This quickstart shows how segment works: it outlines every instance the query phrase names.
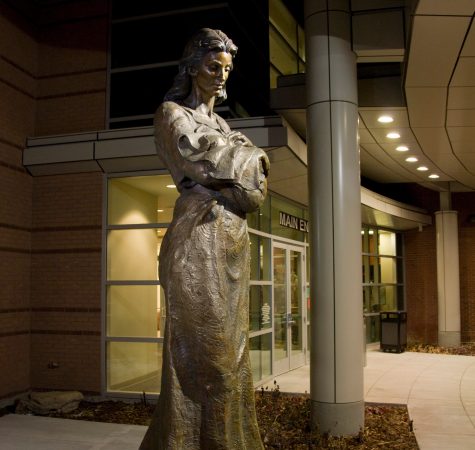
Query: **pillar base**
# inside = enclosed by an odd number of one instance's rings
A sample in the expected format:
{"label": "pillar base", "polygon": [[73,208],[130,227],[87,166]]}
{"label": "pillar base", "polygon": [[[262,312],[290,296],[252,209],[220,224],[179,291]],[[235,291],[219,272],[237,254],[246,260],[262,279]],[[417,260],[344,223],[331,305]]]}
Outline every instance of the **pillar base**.
{"label": "pillar base", "polygon": [[459,347],[461,343],[461,333],[458,331],[439,331],[438,336],[438,345],[442,347]]}
{"label": "pillar base", "polygon": [[312,421],[314,426],[317,427],[321,434],[327,433],[334,436],[344,436],[357,435],[364,427],[364,401],[349,403],[327,403],[312,401]]}

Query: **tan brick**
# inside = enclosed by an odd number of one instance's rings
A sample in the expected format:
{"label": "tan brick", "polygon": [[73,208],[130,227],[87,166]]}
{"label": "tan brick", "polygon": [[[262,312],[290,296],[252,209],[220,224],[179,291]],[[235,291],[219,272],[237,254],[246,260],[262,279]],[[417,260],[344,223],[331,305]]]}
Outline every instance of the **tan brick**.
{"label": "tan brick", "polygon": [[86,93],[92,91],[105,91],[106,87],[106,73],[104,69],[89,73],[84,73],[51,77],[49,78],[40,78],[38,82],[38,93],[39,99],[41,102],[43,97],[60,96],[67,97],[71,94]]}
{"label": "tan brick", "polygon": [[404,234],[405,254],[405,281],[406,303],[408,316],[407,324],[408,341],[433,344],[437,343],[438,330],[437,319],[437,277],[435,235],[435,227],[427,227],[422,231],[409,231]]}
{"label": "tan brick", "polygon": [[30,291],[31,259],[29,254],[23,253],[0,251],[0,274],[2,286],[0,290],[0,310],[7,308],[26,308],[30,306]]}
{"label": "tan brick", "polygon": [[43,76],[87,71],[93,69],[105,69],[107,65],[108,21],[107,17],[93,18],[89,20],[82,20],[78,22],[70,22],[42,29],[39,53],[39,75]]}
{"label": "tan brick", "polygon": [[102,91],[97,93],[86,94],[39,100],[37,107],[36,130],[36,135],[50,135],[63,134],[94,130],[100,130],[105,128],[105,115],[106,95],[105,88]]}
{"label": "tan brick", "polygon": [[8,397],[14,393],[23,392],[30,388],[30,334],[23,334],[21,335],[0,337],[0,366],[3,370],[0,370],[0,398]]}
{"label": "tan brick", "polygon": [[[100,392],[101,388],[100,383],[101,378],[100,341],[100,336],[76,335],[36,334],[32,334],[31,342],[31,363],[32,385],[33,389],[45,389],[76,390],[94,392]],[[50,362],[58,363],[58,368],[48,368]]]}

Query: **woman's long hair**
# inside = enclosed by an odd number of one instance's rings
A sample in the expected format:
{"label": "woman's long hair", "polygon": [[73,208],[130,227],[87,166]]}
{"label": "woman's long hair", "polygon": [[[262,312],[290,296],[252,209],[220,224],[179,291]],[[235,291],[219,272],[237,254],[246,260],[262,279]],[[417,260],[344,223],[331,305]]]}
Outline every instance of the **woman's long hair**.
{"label": "woman's long hair", "polygon": [[[180,61],[178,74],[176,75],[172,86],[165,95],[164,101],[171,101],[180,102],[187,98],[191,91],[192,81],[190,73],[190,69],[198,66],[205,55],[209,52],[213,51],[229,53],[234,58],[238,49],[223,31],[204,28],[200,30],[190,39],[185,47],[183,55]],[[222,103],[227,97],[225,86],[218,97],[216,97],[215,104]]]}

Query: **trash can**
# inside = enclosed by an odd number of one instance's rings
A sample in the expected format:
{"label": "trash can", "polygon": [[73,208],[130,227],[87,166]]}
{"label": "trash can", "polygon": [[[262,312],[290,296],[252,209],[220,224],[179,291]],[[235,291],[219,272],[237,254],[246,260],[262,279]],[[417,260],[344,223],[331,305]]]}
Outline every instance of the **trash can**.
{"label": "trash can", "polygon": [[407,343],[407,336],[406,332],[407,322],[407,313],[404,311],[394,311],[390,312],[380,312],[380,349],[385,352],[387,351],[392,352],[400,353],[405,351]]}

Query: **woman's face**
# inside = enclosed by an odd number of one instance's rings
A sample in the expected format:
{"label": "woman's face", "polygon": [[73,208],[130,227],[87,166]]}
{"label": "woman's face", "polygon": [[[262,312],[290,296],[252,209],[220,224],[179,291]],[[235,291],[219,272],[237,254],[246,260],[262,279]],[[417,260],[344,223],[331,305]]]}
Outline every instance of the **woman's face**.
{"label": "woman's face", "polygon": [[205,99],[209,99],[213,97],[219,96],[224,87],[230,72],[232,69],[232,54],[225,52],[215,52],[213,51],[206,54],[201,61],[193,77],[194,83]]}

